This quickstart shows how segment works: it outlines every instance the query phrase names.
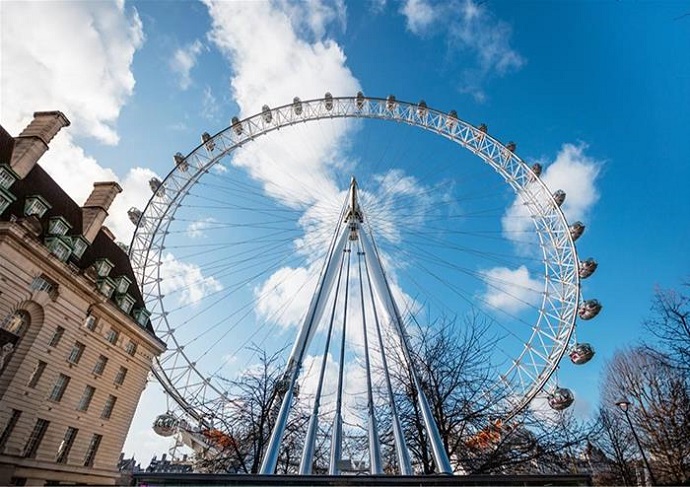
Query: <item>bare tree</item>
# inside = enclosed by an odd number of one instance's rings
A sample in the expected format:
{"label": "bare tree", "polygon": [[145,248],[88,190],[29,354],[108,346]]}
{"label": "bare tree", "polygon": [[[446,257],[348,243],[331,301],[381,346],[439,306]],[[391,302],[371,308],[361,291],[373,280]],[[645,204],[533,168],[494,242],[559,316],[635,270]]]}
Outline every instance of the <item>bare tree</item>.
{"label": "bare tree", "polygon": [[[630,486],[635,485],[635,472],[631,461],[636,455],[636,447],[632,433],[620,411],[614,411],[606,407],[601,407],[598,412],[596,425],[593,430],[592,439],[589,448],[590,461],[600,464],[591,466],[594,474],[594,484],[599,485],[619,485]],[[595,455],[593,450],[597,449],[600,453],[599,457],[591,460]]]}
{"label": "bare tree", "polygon": [[690,287],[690,282],[685,282],[680,290],[658,288],[655,292],[652,304],[653,316],[644,322],[646,328],[659,342],[661,350],[650,349],[660,353],[661,357],[668,356],[669,363],[690,373],[690,295],[686,292]]}
{"label": "bare tree", "polygon": [[[649,460],[657,481],[661,483],[680,484],[690,479],[690,380],[685,370],[674,367],[660,358],[661,354],[646,347],[638,347],[617,352],[605,368],[602,389],[602,407],[608,409],[611,416],[623,413],[617,410],[615,403],[624,397],[632,403],[629,411],[631,420]],[[626,428],[617,426],[618,434]]]}

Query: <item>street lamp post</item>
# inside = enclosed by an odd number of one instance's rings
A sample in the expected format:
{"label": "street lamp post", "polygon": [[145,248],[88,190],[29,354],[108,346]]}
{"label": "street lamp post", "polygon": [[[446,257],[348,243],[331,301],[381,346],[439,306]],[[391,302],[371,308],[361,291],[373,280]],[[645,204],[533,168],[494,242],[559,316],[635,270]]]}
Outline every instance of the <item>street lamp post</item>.
{"label": "street lamp post", "polygon": [[638,447],[647,470],[649,474],[650,480],[652,485],[656,485],[656,482],[653,473],[636,432],[632,422],[630,418],[628,410],[631,403],[626,400],[622,400],[615,403],[623,412],[626,418],[632,432],[635,440]]}

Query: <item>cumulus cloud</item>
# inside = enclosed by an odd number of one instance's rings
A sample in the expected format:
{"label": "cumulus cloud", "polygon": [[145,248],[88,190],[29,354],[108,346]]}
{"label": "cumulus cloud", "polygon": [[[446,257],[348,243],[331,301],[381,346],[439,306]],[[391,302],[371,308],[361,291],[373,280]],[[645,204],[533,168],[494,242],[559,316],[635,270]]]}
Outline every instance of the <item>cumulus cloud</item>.
{"label": "cumulus cloud", "polygon": [[211,226],[216,220],[212,217],[208,217],[192,222],[188,225],[186,233],[188,237],[193,238],[202,238],[206,236],[205,230]]}
{"label": "cumulus cloud", "polygon": [[471,95],[478,101],[483,101],[487,97],[482,87],[488,79],[494,76],[502,76],[511,71],[520,69],[525,63],[524,58],[511,47],[510,40],[512,33],[511,25],[497,18],[483,3],[472,0],[457,0],[449,2],[434,2],[427,0],[406,0],[401,9],[401,13],[405,16],[407,28],[415,35],[423,36],[441,33],[448,37],[448,44],[454,48],[469,53],[475,60],[475,64],[466,68],[460,75],[460,91]]}
{"label": "cumulus cloud", "polygon": [[161,269],[160,273],[162,278],[161,287],[163,294],[168,295],[175,294],[177,300],[180,305],[198,305],[203,298],[208,295],[223,290],[222,284],[213,277],[205,277],[198,266],[178,260],[170,253],[165,253],[161,259]]}
{"label": "cumulus cloud", "polygon": [[[603,163],[586,154],[587,145],[583,144],[577,145],[566,143],[561,148],[554,161],[550,164],[542,161],[546,167],[541,178],[551,191],[562,190],[566,192],[566,200],[561,207],[569,223],[580,219],[585,223],[591,209],[599,198],[599,192],[596,186],[597,178]],[[507,210],[502,219],[503,231],[506,237],[517,242],[524,240],[524,235],[534,228],[525,206],[520,198],[516,197],[513,203]]]}
{"label": "cumulus cloud", "polygon": [[135,9],[126,9],[123,2],[70,2],[66,3],[22,2],[3,3],[2,29],[3,33],[1,83],[3,124],[12,132],[16,132],[29,122],[34,110],[62,109],[72,122],[70,133],[94,137],[105,144],[116,144],[119,139],[114,126],[124,103],[133,92],[135,81],[130,68],[135,51],[142,46],[144,39],[142,24]]}
{"label": "cumulus cloud", "polygon": [[485,303],[492,307],[512,314],[517,313],[527,308],[538,304],[543,288],[543,282],[530,276],[529,270],[525,266],[521,266],[516,269],[511,269],[504,267],[498,267],[482,271],[482,277],[487,285],[486,291],[482,297]]}
{"label": "cumulus cloud", "polygon": [[202,51],[204,47],[202,43],[198,39],[191,43],[178,49],[174,53],[170,61],[170,66],[172,70],[178,77],[178,84],[181,90],[186,90],[192,85],[191,72],[192,68],[196,65],[198,56]]}
{"label": "cumulus cloud", "polygon": [[436,20],[437,12],[433,7],[424,0],[407,0],[402,7],[401,11],[406,19],[408,29],[413,33],[419,35],[424,33]]}

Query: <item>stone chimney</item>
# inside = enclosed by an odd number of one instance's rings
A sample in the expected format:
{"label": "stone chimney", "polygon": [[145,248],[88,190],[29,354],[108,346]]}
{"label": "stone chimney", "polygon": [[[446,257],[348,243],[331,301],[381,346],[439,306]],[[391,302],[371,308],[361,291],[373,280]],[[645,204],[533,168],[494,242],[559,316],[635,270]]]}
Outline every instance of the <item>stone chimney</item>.
{"label": "stone chimney", "polygon": [[48,149],[48,144],[59,131],[62,128],[70,125],[70,122],[62,112],[56,111],[51,111],[47,112],[35,112],[33,121],[25,128],[19,136],[15,138],[15,144],[11,162],[11,169],[22,179],[32,170],[36,163],[40,158]]}
{"label": "stone chimney", "polygon": [[102,226],[108,214],[107,211],[115,198],[122,190],[119,184],[115,182],[95,182],[92,192],[82,207],[83,225],[82,233],[85,239],[90,243],[92,243]]}

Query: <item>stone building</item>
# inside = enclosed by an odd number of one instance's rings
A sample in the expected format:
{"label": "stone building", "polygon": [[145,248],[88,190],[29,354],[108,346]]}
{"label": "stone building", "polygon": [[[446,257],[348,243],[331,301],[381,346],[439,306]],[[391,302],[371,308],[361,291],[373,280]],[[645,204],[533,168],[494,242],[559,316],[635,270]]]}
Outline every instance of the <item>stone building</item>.
{"label": "stone building", "polygon": [[77,205],[36,162],[48,149],[48,143],[69,121],[61,112],[38,112],[28,127],[16,139],[0,128],[0,485],[114,484],[119,480],[118,459],[140,396],[146,385],[152,359],[162,353],[166,345],[155,336],[128,258],[103,223],[110,205],[121,189],[117,183],[96,183],[84,206]]}

